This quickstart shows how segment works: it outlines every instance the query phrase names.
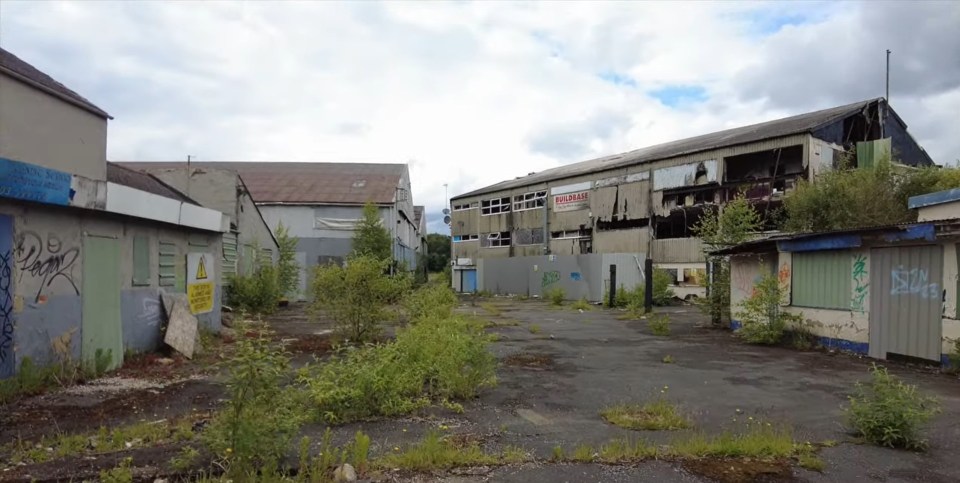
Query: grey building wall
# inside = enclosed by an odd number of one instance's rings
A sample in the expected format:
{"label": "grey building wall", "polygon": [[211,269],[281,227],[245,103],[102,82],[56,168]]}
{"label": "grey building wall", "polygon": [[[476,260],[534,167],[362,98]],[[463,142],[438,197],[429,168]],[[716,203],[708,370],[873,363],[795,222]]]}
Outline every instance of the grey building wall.
{"label": "grey building wall", "polygon": [[645,253],[627,253],[625,254],[603,254],[535,256],[504,258],[482,258],[477,261],[478,279],[478,289],[498,294],[519,294],[535,297],[542,297],[546,291],[556,288],[562,288],[568,301],[584,298],[591,302],[600,302],[610,286],[609,268],[611,264],[617,266],[617,286],[629,290],[644,280],[637,262],[645,259]]}
{"label": "grey building wall", "polygon": [[80,175],[91,179],[106,180],[106,152],[107,120],[11,78],[4,74],[0,74],[0,157],[16,160]]}
{"label": "grey building wall", "polygon": [[[161,344],[165,320],[160,299],[161,292],[186,293],[186,258],[188,253],[205,252],[217,255],[222,251],[219,233],[201,231],[94,211],[22,203],[0,198],[0,214],[13,217],[13,234],[0,233],[0,236],[12,236],[12,252],[5,254],[12,265],[11,280],[13,335],[17,366],[27,356],[40,365],[57,361],[57,347],[68,347],[72,358],[79,358],[83,340],[82,319],[84,264],[83,237],[89,236],[117,239],[119,246],[120,314],[123,348],[135,351],[153,350]],[[174,262],[175,286],[161,287],[159,279],[159,244],[161,240],[172,243],[175,248]],[[147,238],[150,275],[146,283],[134,283],[134,238],[139,235]],[[215,292],[213,312],[197,315],[201,325],[217,332],[220,328],[220,302],[221,282],[220,269],[214,269]]]}

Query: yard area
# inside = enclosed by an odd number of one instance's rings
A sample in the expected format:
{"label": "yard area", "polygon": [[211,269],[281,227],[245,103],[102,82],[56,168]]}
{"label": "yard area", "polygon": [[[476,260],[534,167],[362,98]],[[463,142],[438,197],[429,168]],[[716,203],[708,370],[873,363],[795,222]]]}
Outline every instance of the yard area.
{"label": "yard area", "polygon": [[[360,476],[373,481],[545,481],[848,481],[865,478],[881,481],[959,481],[960,469],[960,380],[928,368],[887,364],[890,372],[940,399],[942,410],[928,430],[929,449],[925,452],[885,449],[855,441],[844,428],[842,407],[857,381],[867,381],[872,360],[852,355],[745,345],[728,331],[711,328],[695,306],[659,308],[671,320],[669,336],[654,336],[645,320],[621,320],[623,312],[599,309],[581,310],[507,298],[464,299],[456,311],[488,321],[487,332],[499,334],[490,347],[498,359],[497,386],[483,390],[478,398],[463,403],[463,412],[433,406],[408,416],[332,425],[332,442],[342,445],[360,431],[370,436],[371,459],[399,452],[436,433],[450,440],[467,441],[491,453],[513,448],[525,454],[505,464],[487,462],[453,469],[402,470],[383,467]],[[229,342],[208,351],[192,362],[177,360],[168,365],[149,360],[98,382],[16,401],[0,408],[0,440],[6,445],[0,455],[0,481],[92,480],[129,458],[134,480],[176,479],[185,474],[171,462],[223,401],[223,369],[208,369],[231,351]],[[651,447],[668,447],[681,438],[702,434],[707,438],[750,425],[767,423],[789,429],[796,444],[813,446],[823,470],[805,469],[792,458],[675,457],[666,452],[624,463],[603,463],[606,445],[617,439],[646,440]],[[285,342],[296,366],[329,353],[328,325],[307,320],[302,306],[295,305],[268,318],[278,342]],[[606,422],[599,413],[612,406],[653,401],[668,400],[689,422],[689,428],[670,431],[630,430]],[[61,434],[96,434],[101,426],[120,433],[110,451],[92,451],[93,441],[82,441],[78,452],[63,455],[39,442]],[[183,432],[152,438],[149,430],[119,432],[118,428],[175,421]],[[43,462],[15,463],[8,459],[16,443],[46,454]],[[314,453],[328,425],[314,421],[301,428],[301,433],[311,437]],[[289,465],[296,466],[296,447],[290,447]]]}

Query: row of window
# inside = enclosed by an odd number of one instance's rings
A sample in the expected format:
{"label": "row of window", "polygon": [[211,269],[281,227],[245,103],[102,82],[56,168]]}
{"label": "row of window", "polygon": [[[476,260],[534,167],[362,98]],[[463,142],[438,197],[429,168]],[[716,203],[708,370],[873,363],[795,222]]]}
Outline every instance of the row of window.
{"label": "row of window", "polygon": [[[545,241],[543,228],[523,228],[518,229],[513,232],[508,231],[488,233],[480,235],[476,234],[462,235],[455,235],[451,238],[454,243],[474,241],[480,240],[482,248],[491,248],[515,246],[542,245]],[[551,239],[580,238],[590,238],[589,231],[586,235],[581,231],[551,232]]]}
{"label": "row of window", "polygon": [[514,211],[522,211],[535,209],[545,207],[547,192],[545,190],[529,192],[511,197],[501,197],[483,200],[479,203],[475,202],[471,203],[457,204],[452,205],[452,211],[464,211],[480,207],[482,216],[494,215]]}

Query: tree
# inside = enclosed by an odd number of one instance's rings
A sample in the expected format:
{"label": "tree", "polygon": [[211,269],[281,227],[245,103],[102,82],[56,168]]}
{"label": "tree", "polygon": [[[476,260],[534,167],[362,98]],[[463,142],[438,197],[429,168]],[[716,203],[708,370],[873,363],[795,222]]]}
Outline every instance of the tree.
{"label": "tree", "polygon": [[368,201],[363,208],[363,215],[356,229],[352,242],[352,250],[351,257],[369,256],[379,260],[392,260],[392,246],[393,242],[389,231],[383,226],[377,206]]}
{"label": "tree", "polygon": [[[693,232],[704,241],[705,250],[709,251],[735,245],[748,240],[752,234],[762,230],[762,220],[758,212],[742,195],[738,195],[721,209],[706,211],[693,228]],[[712,256],[708,252],[707,259],[712,267],[712,276],[708,283],[708,296],[702,307],[711,317],[714,324],[719,324],[726,315],[729,319],[730,303],[730,279],[729,260],[725,257]]]}
{"label": "tree", "polygon": [[450,263],[451,253],[451,240],[450,236],[436,233],[427,234],[428,264],[428,268],[430,272],[443,272]]}
{"label": "tree", "polygon": [[300,267],[295,258],[299,238],[290,236],[288,228],[280,222],[276,230],[275,235],[279,250],[277,266],[277,275],[278,283],[281,293],[285,295],[291,295],[296,293],[299,283],[299,275]]}

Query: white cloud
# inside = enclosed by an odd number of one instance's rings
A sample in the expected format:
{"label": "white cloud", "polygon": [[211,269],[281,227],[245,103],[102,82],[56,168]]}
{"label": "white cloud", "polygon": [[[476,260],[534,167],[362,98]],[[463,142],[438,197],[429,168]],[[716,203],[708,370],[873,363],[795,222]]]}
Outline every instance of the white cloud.
{"label": "white cloud", "polygon": [[[451,195],[555,165],[881,95],[882,52],[889,47],[895,56],[893,104],[936,161],[954,161],[960,154],[956,128],[960,115],[960,36],[952,26],[960,24],[960,7],[952,3],[926,3],[918,7],[893,4],[651,3],[336,3],[304,2],[256,3],[97,3],[5,2],[0,24],[2,45],[92,100],[117,118],[110,125],[108,156],[114,160],[170,160],[192,154],[203,160],[267,160],[411,162],[415,202],[426,205],[435,229],[447,182]],[[667,108],[649,92],[678,84],[704,89],[706,100]]]}

